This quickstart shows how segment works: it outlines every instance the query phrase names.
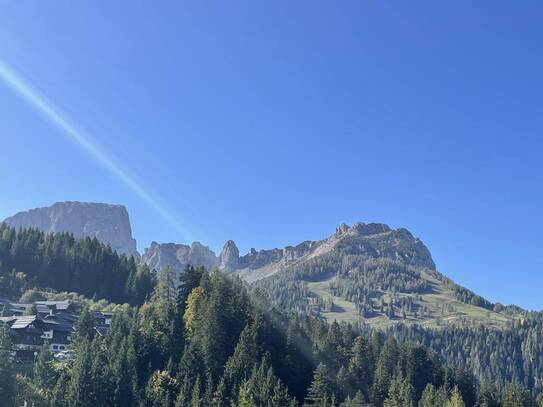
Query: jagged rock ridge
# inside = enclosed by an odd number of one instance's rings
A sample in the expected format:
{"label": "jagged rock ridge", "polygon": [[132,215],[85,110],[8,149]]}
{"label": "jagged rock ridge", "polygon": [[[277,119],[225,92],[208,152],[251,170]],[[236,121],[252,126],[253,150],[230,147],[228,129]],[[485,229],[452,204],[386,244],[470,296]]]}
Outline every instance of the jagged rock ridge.
{"label": "jagged rock ridge", "polygon": [[186,265],[199,266],[203,266],[207,269],[211,269],[217,265],[217,258],[212,250],[198,242],[194,242],[190,245],[171,243],[162,243],[152,242],[149,248],[145,249],[142,259],[142,263],[147,264],[150,269],[157,271],[167,266],[172,267],[176,272],[177,276],[182,272]]}
{"label": "jagged rock ridge", "polygon": [[282,249],[260,250],[251,249],[249,253],[239,258],[237,271],[241,277],[249,281],[253,281],[267,277],[287,268],[291,265],[334,251],[357,255],[362,255],[377,258],[383,257],[399,260],[406,264],[413,265],[435,270],[435,265],[429,251],[421,241],[404,228],[393,230],[387,224],[358,222],[351,226],[342,224],[336,228],[336,233],[323,240],[317,241],[306,241],[296,246],[288,246]]}
{"label": "jagged rock ridge", "polygon": [[219,256],[218,261],[218,267],[222,270],[229,271],[235,271],[239,266],[239,250],[233,240],[228,240],[225,244]]}
{"label": "jagged rock ridge", "polygon": [[70,201],[56,203],[51,206],[20,212],[3,220],[12,228],[34,228],[49,233],[67,232],[73,234],[75,238],[95,237],[101,242],[109,245],[119,253],[139,258],[136,246],[136,241],[133,237],[128,213],[125,206],[101,203],[75,202]]}
{"label": "jagged rock ridge", "polygon": [[435,266],[429,251],[422,242],[405,229],[394,230],[385,224],[357,222],[350,227],[344,224],[338,226],[335,233],[326,239],[317,241],[306,241],[294,246],[264,250],[257,250],[253,248],[247,254],[240,256],[238,248],[232,240],[227,241],[218,258],[213,251],[197,242],[190,246],[181,244],[167,243],[161,244],[154,242],[146,250],[141,260],[152,269],[158,270],[165,266],[171,266],[180,273],[187,264],[209,268],[217,267],[222,270],[237,273],[243,278],[249,281],[254,281],[271,275],[297,262],[307,260],[334,250],[340,250],[350,254],[363,255],[377,258],[384,257],[400,260],[405,263],[424,267],[435,270]]}

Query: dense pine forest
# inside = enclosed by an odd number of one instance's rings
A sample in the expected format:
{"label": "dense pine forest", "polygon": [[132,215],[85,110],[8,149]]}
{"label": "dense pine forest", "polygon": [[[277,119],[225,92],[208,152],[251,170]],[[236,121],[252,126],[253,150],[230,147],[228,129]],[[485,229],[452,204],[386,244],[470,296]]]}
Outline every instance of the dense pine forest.
{"label": "dense pine forest", "polygon": [[463,327],[459,326],[444,327],[440,329],[426,329],[416,325],[407,326],[402,324],[391,327],[385,331],[386,335],[394,335],[398,340],[419,343],[435,351],[445,360],[456,365],[467,365],[479,378],[493,381],[497,386],[502,387],[509,382],[515,382],[533,390],[534,394],[543,393],[543,316],[539,313],[534,313],[530,317],[514,320],[506,329],[494,329],[479,325]]}
{"label": "dense pine forest", "polygon": [[[270,301],[269,292],[263,292],[259,285],[249,286],[234,275],[187,266],[179,281],[174,281],[174,272],[167,267],[156,275],[93,239],[76,240],[69,234],[46,235],[35,230],[14,230],[0,225],[0,288],[5,296],[16,299],[26,290],[33,288],[77,292],[88,297],[132,304],[118,309],[108,333],[102,336],[93,327],[89,310],[84,307],[72,336],[71,357],[58,361],[46,347],[37,356],[31,369],[22,368],[10,356],[10,338],[6,325],[0,333],[0,399],[3,406],[82,406],[372,406],[542,406],[543,400],[536,398],[541,390],[541,320],[536,313],[502,330],[480,327],[446,327],[438,330],[399,325],[383,330],[327,322],[322,318],[286,311]],[[409,285],[415,292],[419,289],[416,274],[398,264],[377,263],[365,282],[369,285],[378,284],[375,276],[387,270],[398,270],[398,275],[414,277],[399,283],[387,278],[384,283]]]}
{"label": "dense pine forest", "polygon": [[90,298],[95,297],[117,303],[129,303],[133,305],[141,305],[151,292],[153,285],[153,276],[145,265],[138,266],[132,257],[120,256],[109,247],[94,239],[87,238],[78,240],[68,233],[48,234],[32,229],[15,230],[0,222],[0,294],[12,298],[18,298],[24,291],[34,288],[48,288],[59,291],[74,291]]}
{"label": "dense pine forest", "polygon": [[418,345],[412,345],[377,333],[361,337],[349,325],[329,324],[317,319],[286,316],[271,309],[265,301],[249,293],[241,281],[217,271],[211,272],[190,267],[183,274],[179,289],[175,289],[172,273],[167,270],[161,273],[151,298],[141,306],[117,315],[108,334],[102,337],[89,328],[87,311],[82,312],[74,334],[73,357],[63,362],[56,362],[47,349],[39,354],[32,373],[18,375],[5,349],[10,346],[7,331],[3,330],[0,339],[0,393],[5,406],[28,404],[36,406],[251,406],[396,406],[538,406],[537,401],[519,385],[506,385],[500,392],[486,381],[480,388],[470,372],[463,368],[444,367],[433,353]]}

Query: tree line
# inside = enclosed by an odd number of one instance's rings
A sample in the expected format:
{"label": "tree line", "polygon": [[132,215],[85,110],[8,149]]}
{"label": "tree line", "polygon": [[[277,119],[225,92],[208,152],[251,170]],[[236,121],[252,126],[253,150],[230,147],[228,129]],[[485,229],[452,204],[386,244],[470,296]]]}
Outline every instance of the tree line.
{"label": "tree line", "polygon": [[40,353],[31,373],[17,373],[5,349],[9,347],[9,336],[5,327],[0,335],[0,398],[6,406],[21,405],[72,407],[109,406],[209,406],[226,407],[259,406],[374,406],[378,407],[435,406],[538,406],[536,399],[519,385],[507,385],[502,392],[485,382],[480,386],[468,369],[443,366],[435,353],[421,346],[399,341],[392,335],[387,338],[378,332],[364,337],[349,324],[328,324],[319,319],[276,311],[259,292],[250,292],[241,280],[215,270],[211,272],[188,266],[182,274],[177,289],[171,269],[162,269],[151,297],[142,304],[117,314],[107,335],[101,336],[93,330],[89,312],[84,309],[77,323],[71,357],[67,361],[57,362],[46,348]]}
{"label": "tree line", "polygon": [[399,325],[388,328],[384,333],[394,336],[399,340],[420,343],[436,352],[443,359],[450,363],[469,367],[480,380],[490,380],[502,389],[509,382],[519,383],[536,394],[543,393],[543,315],[539,313],[527,313],[525,317],[513,320],[508,326],[502,329],[489,328],[481,325],[473,326],[452,326],[435,329],[424,328],[418,325]]}
{"label": "tree line", "polygon": [[60,291],[73,291],[84,295],[89,298],[105,299],[111,302],[138,305],[143,303],[153,289],[153,275],[146,265],[137,265],[134,259],[118,254],[108,246],[101,243],[95,238],[75,239],[72,234],[65,233],[47,234],[35,229],[24,229],[16,230],[0,222],[0,294],[12,298],[18,298],[24,291],[34,288],[48,288]]}

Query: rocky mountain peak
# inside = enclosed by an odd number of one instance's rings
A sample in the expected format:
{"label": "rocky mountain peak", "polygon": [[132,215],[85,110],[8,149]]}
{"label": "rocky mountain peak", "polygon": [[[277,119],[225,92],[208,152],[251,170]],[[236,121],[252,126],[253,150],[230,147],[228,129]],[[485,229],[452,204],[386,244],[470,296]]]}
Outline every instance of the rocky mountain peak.
{"label": "rocky mountain peak", "polygon": [[228,240],[225,244],[219,256],[218,261],[218,267],[222,270],[229,271],[233,271],[237,269],[239,264],[239,250],[236,245],[234,241]]}
{"label": "rocky mountain peak", "polygon": [[199,242],[193,242],[190,249],[189,256],[189,264],[196,266],[203,266],[209,269],[215,266],[217,260],[215,254],[209,247],[204,245]]}
{"label": "rocky mountain peak", "polygon": [[349,230],[349,226],[344,223],[341,223],[336,229],[336,233],[335,231],[336,236],[339,236],[345,233]]}
{"label": "rocky mountain peak", "polygon": [[356,222],[350,229],[351,232],[361,235],[371,235],[389,232],[392,230],[388,225],[380,223],[371,223],[367,224],[362,222]]}
{"label": "rocky mountain peak", "polygon": [[149,266],[149,268],[157,271],[166,266],[170,266],[178,272],[182,271],[186,265],[199,266],[203,266],[209,269],[213,268],[216,264],[217,259],[214,253],[209,247],[205,246],[199,242],[194,242],[190,245],[171,243],[162,243],[152,242],[149,248],[145,249],[141,262]]}
{"label": "rocky mountain peak", "polygon": [[65,232],[73,234],[75,238],[94,237],[103,243],[109,245],[119,253],[140,258],[136,248],[136,241],[133,237],[128,212],[124,206],[101,203],[77,202],[70,201],[56,203],[51,206],[33,209],[26,211],[20,212],[4,220],[12,228],[34,228],[47,233],[56,233]]}

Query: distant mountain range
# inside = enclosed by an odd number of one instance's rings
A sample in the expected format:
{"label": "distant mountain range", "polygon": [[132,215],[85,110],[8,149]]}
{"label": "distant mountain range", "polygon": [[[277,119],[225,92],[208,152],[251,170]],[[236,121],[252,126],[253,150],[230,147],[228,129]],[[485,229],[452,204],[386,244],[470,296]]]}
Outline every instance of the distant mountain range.
{"label": "distant mountain range", "polygon": [[401,321],[431,325],[470,321],[503,326],[510,318],[503,307],[494,305],[438,273],[429,249],[406,229],[391,229],[387,224],[358,222],[351,226],[341,224],[332,235],[322,240],[306,241],[294,246],[264,250],[251,249],[247,254],[241,256],[235,243],[231,240],[226,242],[220,254],[216,255],[210,248],[198,242],[187,244],[153,242],[141,257],[136,248],[136,242],[132,235],[128,212],[124,206],[99,203],[59,202],[49,207],[29,210],[5,219],[6,224],[16,228],[35,228],[49,233],[68,232],[77,237],[95,237],[118,252],[135,258],[156,271],[168,265],[180,274],[187,264],[219,269],[237,274],[243,279],[260,287],[278,306],[341,321],[370,323],[380,327]]}

